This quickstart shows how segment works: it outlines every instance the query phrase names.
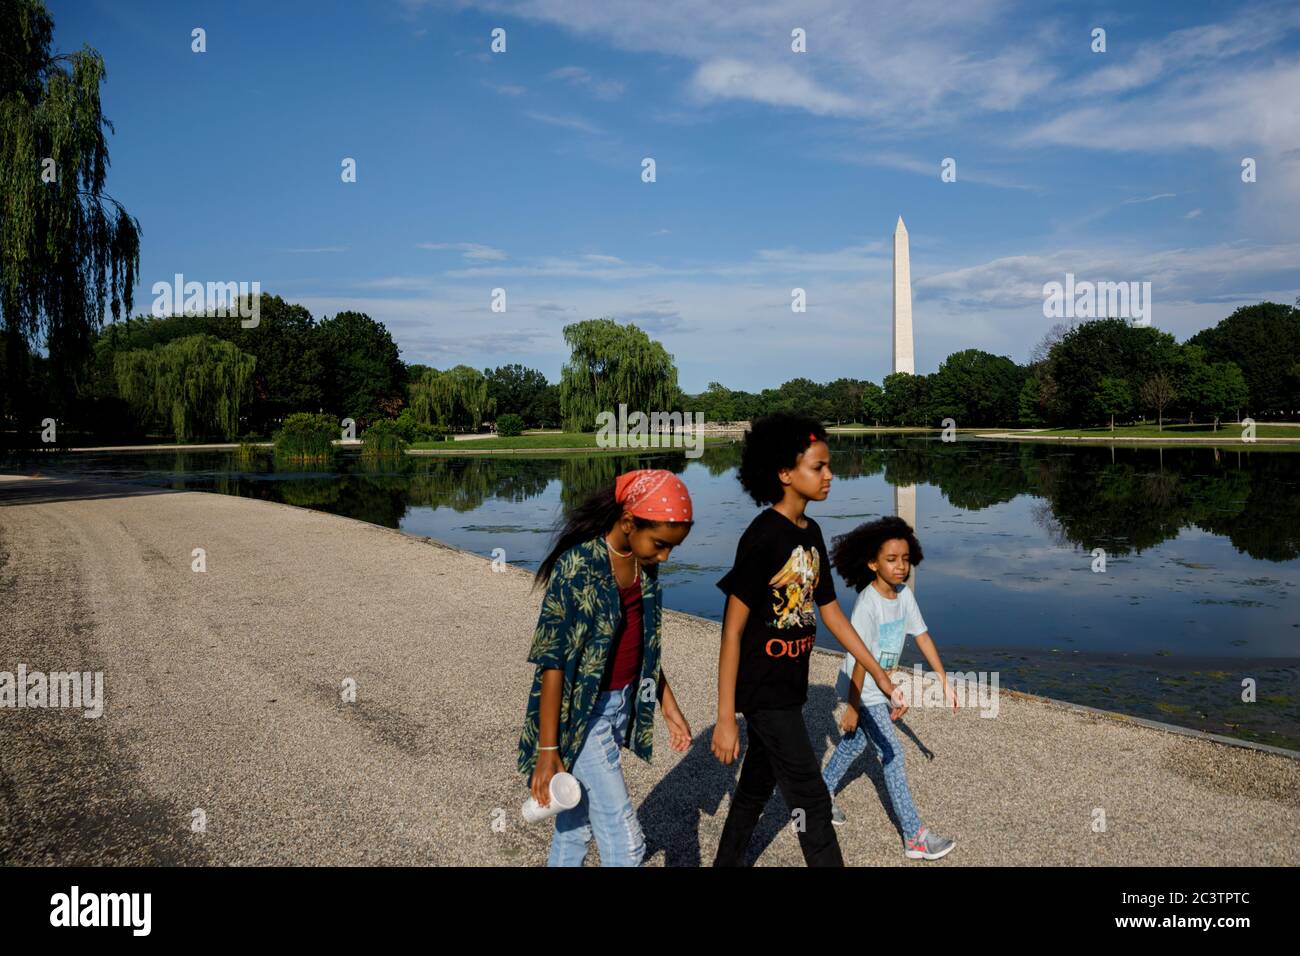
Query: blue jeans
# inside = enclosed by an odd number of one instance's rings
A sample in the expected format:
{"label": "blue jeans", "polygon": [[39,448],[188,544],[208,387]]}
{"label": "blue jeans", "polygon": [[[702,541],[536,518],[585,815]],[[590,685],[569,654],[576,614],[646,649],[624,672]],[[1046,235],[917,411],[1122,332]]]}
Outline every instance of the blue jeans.
{"label": "blue jeans", "polygon": [[895,816],[902,829],[905,840],[916,836],[922,825],[913,802],[906,779],[904,760],[889,716],[890,707],[887,703],[858,707],[859,724],[852,733],[843,735],[823,773],[823,778],[832,797],[852,762],[866,749],[868,735],[883,766],[883,774]]}
{"label": "blue jeans", "polygon": [[581,783],[582,797],[577,806],[556,815],[548,866],[582,866],[589,844],[594,832],[602,866],[639,866],[645,853],[644,837],[626,787],[621,767],[620,746],[626,735],[634,707],[635,682],[622,689],[600,694],[583,744],[569,771]]}

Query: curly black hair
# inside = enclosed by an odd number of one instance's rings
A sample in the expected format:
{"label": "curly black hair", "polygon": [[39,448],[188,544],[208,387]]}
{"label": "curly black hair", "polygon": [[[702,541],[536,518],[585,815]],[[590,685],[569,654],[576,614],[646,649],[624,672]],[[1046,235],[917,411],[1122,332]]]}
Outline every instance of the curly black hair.
{"label": "curly black hair", "polygon": [[826,442],[828,437],[821,423],[813,417],[786,412],[777,412],[755,419],[744,439],[738,478],[743,488],[759,506],[779,503],[785,491],[778,476],[780,470],[795,467],[800,455],[804,453],[815,440]]}
{"label": "curly black hair", "polygon": [[923,561],[923,551],[912,527],[902,517],[887,516],[862,524],[851,532],[833,538],[830,557],[832,565],[849,586],[858,591],[865,589],[875,579],[876,574],[868,565],[868,561],[876,561],[881,548],[886,541],[903,538],[908,543],[911,566],[915,567]]}

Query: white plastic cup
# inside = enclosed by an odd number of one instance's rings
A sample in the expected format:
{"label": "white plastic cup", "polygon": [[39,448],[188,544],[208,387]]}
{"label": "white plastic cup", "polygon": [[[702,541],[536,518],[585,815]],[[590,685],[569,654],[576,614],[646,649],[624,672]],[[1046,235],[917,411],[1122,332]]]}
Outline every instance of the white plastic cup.
{"label": "white plastic cup", "polygon": [[522,814],[527,823],[540,821],[577,806],[581,799],[581,785],[573,775],[563,771],[555,774],[549,782],[550,802],[548,806],[542,807],[531,795],[522,807]]}

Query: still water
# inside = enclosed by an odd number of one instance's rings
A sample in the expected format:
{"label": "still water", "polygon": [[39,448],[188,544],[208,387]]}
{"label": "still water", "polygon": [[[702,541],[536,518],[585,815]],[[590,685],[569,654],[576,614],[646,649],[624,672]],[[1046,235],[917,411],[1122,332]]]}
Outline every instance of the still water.
{"label": "still water", "polygon": [[[900,512],[913,521],[925,554],[912,586],[947,669],[999,671],[1001,686],[1300,750],[1300,454],[1282,449],[1060,447],[962,439],[946,443],[926,435],[833,438],[831,497],[808,508],[828,540],[876,517]],[[724,603],[715,583],[730,565],[740,533],[758,511],[736,481],[739,445],[709,447],[701,459],[655,454],[554,458],[511,456],[407,459],[376,466],[344,452],[330,470],[279,469],[269,458],[241,467],[232,452],[70,454],[41,456],[41,473],[70,473],[267,499],[332,512],[438,539],[488,557],[501,548],[507,561],[532,570],[543,558],[562,509],[631,467],[664,467],[681,474],[695,500],[696,528],[660,572],[668,607],[719,620]],[[856,596],[837,578],[839,600],[848,613]],[[1255,680],[1256,701],[1243,702],[1243,680]],[[8,461],[0,471],[31,471],[32,462]],[[910,641],[903,665],[922,660]],[[818,644],[838,647],[824,632]]]}

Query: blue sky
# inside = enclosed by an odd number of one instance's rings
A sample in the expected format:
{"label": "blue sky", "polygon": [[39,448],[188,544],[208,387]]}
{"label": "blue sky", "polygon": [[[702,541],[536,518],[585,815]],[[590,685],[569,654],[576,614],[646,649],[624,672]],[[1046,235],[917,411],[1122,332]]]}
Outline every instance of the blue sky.
{"label": "blue sky", "polygon": [[[59,52],[90,45],[106,57],[105,114],[114,124],[108,191],[142,222],[143,242],[136,312],[149,310],[155,280],[251,281],[322,316],[356,308],[387,324],[409,362],[480,367],[521,361],[559,380],[565,323],[606,315],[641,326],[675,355],[683,389],[698,392],[711,380],[754,391],[796,377],[881,379],[890,369],[890,236],[900,214],[910,230],[917,372],[932,372],[949,352],[976,346],[1022,362],[1053,321],[1043,317],[1043,285],[1072,271],[1079,280],[1152,282],[1153,324],[1183,339],[1248,303],[1300,295],[1300,10],[1295,4],[919,2],[915,3],[530,0],[526,2],[49,0]],[[791,313],[791,288],[806,289],[808,312]],[[340,181],[344,156],[357,160],[357,183]],[[192,28],[207,31],[207,53],[191,53]],[[506,289],[506,313],[490,311],[491,289]],[[492,29],[506,30],[506,52],[490,53]],[[1242,158],[1256,160],[1257,182],[1241,182]],[[655,159],[657,182],[641,182],[642,158]],[[793,28],[805,29],[807,53],[791,52]],[[1091,51],[1093,28],[1106,29],[1106,52]],[[941,182],[940,163],[955,159],[957,181]]]}

